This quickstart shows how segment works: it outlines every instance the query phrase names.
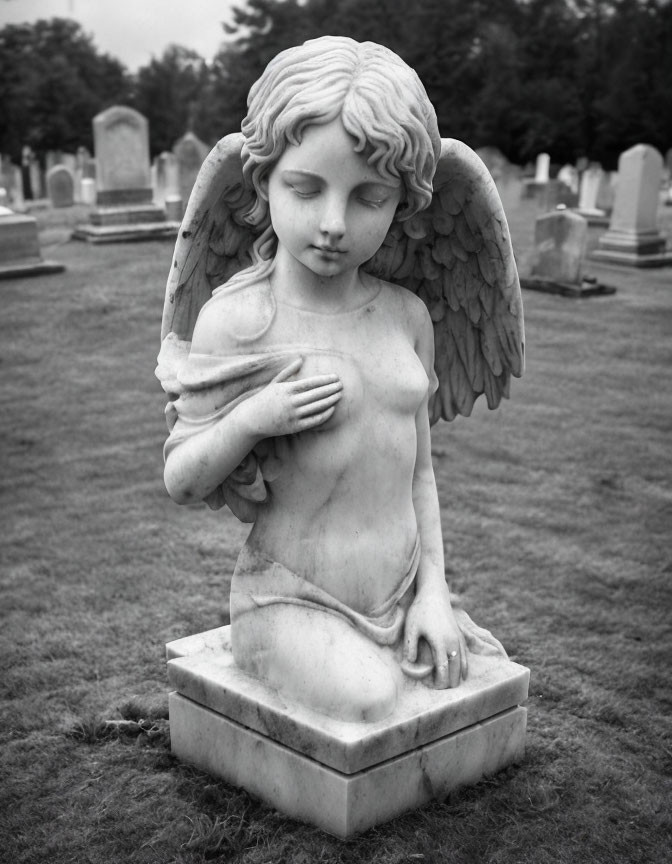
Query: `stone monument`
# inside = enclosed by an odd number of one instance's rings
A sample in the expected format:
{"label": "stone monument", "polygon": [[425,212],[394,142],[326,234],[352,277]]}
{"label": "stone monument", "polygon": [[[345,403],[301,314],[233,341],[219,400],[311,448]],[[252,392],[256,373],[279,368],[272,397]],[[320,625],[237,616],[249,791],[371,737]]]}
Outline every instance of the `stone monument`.
{"label": "stone monument", "polygon": [[587,220],[576,212],[563,208],[539,217],[535,224],[535,247],[530,276],[520,279],[523,288],[574,297],[585,297],[594,295],[615,293],[615,288],[601,284],[592,276],[584,276],[582,271],[586,253],[588,225]]}
{"label": "stone monument", "polygon": [[609,219],[606,207],[600,207],[597,202],[602,203],[608,200],[608,196],[611,190],[608,174],[603,170],[599,164],[592,164],[581,174],[578,206],[575,211],[585,218],[589,225],[609,225]]}
{"label": "stone monument", "polygon": [[661,232],[658,223],[658,213],[663,165],[662,155],[650,145],[638,144],[621,154],[618,169],[618,182],[608,231],[598,240],[598,247],[591,256],[596,260],[616,264],[639,267],[658,267],[672,264],[672,249],[668,248],[666,235]]}
{"label": "stone monument", "polygon": [[0,207],[0,279],[52,274],[65,270],[64,265],[43,259],[40,250],[36,219],[28,215],[15,213],[8,208]]}
{"label": "stone monument", "polygon": [[171,740],[176,756],[241,786],[288,814],[346,838],[523,758],[529,670],[509,660],[498,639],[476,624],[451,596],[445,576],[438,496],[431,458],[430,423],[469,415],[480,393],[494,409],[523,370],[523,303],[506,220],[493,179],[477,155],[460,141],[440,139],[434,110],[416,73],[387,48],[340,37],[322,37],[278,54],[252,89],[242,132],[222,139],[205,161],[190,197],[168,281],[157,374],[168,396],[165,483],[177,503],[205,501],[214,509],[226,506],[252,527],[232,577],[230,626],[178,639],[168,644]]}
{"label": "stone monument", "polygon": [[179,190],[179,195],[185,207],[191,193],[201,167],[211,149],[192,132],[188,132],[173,145],[173,152],[178,162]]}
{"label": "stone monument", "polygon": [[73,174],[70,169],[63,164],[58,163],[49,169],[46,176],[47,193],[54,208],[69,207],[74,205],[74,192],[75,182]]}
{"label": "stone monument", "polygon": [[93,120],[94,146],[96,161],[97,205],[89,216],[90,222],[76,227],[73,237],[95,243],[150,239],[170,238],[175,237],[179,224],[166,221],[164,210],[153,203],[151,183],[148,124],[145,117],[133,109],[123,106],[114,106],[97,115]]}
{"label": "stone monument", "polygon": [[526,178],[523,183],[522,192],[524,198],[538,198],[545,192],[550,180],[550,155],[546,153],[540,153],[535,160],[535,173],[533,178]]}

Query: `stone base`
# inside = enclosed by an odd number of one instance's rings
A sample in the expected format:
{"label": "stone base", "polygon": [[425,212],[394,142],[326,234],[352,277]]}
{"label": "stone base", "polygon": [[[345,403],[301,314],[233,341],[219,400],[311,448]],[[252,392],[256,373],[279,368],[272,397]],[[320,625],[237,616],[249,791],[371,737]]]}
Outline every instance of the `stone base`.
{"label": "stone base", "polygon": [[170,729],[172,751],[181,759],[248,791],[292,818],[314,825],[344,840],[449,793],[460,786],[472,784],[523,758],[527,710],[521,707],[511,708],[497,716],[354,774],[346,774],[324,765],[237,723],[176,693],[170,693]]}
{"label": "stone base", "polygon": [[179,222],[160,221],[147,223],[107,225],[103,226],[90,224],[78,225],[72,235],[72,239],[84,240],[94,244],[165,239],[175,240],[180,226]]}
{"label": "stone base", "polygon": [[639,254],[635,252],[620,252],[615,250],[605,249],[597,249],[590,256],[591,259],[604,263],[620,265],[641,268],[654,268],[659,267],[672,266],[672,249],[663,252],[650,254]]}
{"label": "stone base", "polygon": [[638,267],[652,267],[669,266],[672,262],[672,249],[666,249],[667,240],[665,236],[656,231],[634,232],[621,231],[616,229],[610,229],[598,240],[598,248],[592,252],[590,257],[594,260],[609,263]]}
{"label": "stone base", "polygon": [[292,817],[313,824],[344,839],[499,770],[523,757],[526,711],[517,704],[526,699],[530,671],[503,658],[470,655],[469,677],[454,690],[436,690],[407,678],[395,712],[385,719],[371,723],[334,720],[295,703],[287,703],[278,692],[236,668],[230,649],[230,627],[225,627],[172,642],[167,647],[169,681],[176,691],[170,698],[171,744],[176,756],[247,790]]}
{"label": "stone base", "polygon": [[610,216],[603,210],[596,208],[582,208],[578,207],[574,208],[574,212],[586,219],[589,226],[608,227],[610,220]]}
{"label": "stone base", "polygon": [[38,261],[18,262],[12,262],[8,264],[0,265],[0,279],[19,278],[32,276],[49,275],[65,271],[65,265],[51,261],[39,260]]}
{"label": "stone base", "polygon": [[570,283],[536,277],[520,278],[520,285],[524,289],[575,298],[586,298],[594,296],[603,296],[615,294],[617,289],[613,286],[605,285],[594,280],[584,280],[579,283]]}
{"label": "stone base", "polygon": [[133,206],[99,207],[92,211],[89,217],[91,225],[100,227],[111,226],[125,226],[138,224],[159,223],[165,222],[166,216],[165,211],[160,207],[151,203]]}

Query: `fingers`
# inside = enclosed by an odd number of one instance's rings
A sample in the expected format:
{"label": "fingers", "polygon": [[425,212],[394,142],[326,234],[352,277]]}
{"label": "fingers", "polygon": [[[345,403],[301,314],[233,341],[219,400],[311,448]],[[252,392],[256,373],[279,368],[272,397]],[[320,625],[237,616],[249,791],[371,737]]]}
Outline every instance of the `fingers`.
{"label": "fingers", "polygon": [[337,374],[329,374],[317,375],[301,379],[293,383],[293,388],[294,392],[299,393],[316,389],[326,386],[337,384],[342,387],[342,382]]}
{"label": "fingers", "polygon": [[343,385],[340,379],[329,383],[315,387],[309,390],[302,388],[294,397],[294,402],[299,406],[304,406],[318,402],[334,395],[340,398]]}
{"label": "fingers", "polygon": [[459,684],[461,679],[466,677],[467,666],[466,659],[466,651],[460,643],[457,647],[449,651],[435,651],[435,674],[434,685],[438,689],[456,688]]}
{"label": "fingers", "polygon": [[411,663],[415,662],[417,658],[418,644],[418,640],[419,636],[417,626],[407,620],[405,637],[404,654],[405,658]]}
{"label": "fingers", "polygon": [[335,410],[335,405],[319,413],[299,418],[293,431],[297,432],[301,432],[309,430],[320,425],[328,420]]}
{"label": "fingers", "polygon": [[275,382],[280,382],[285,381],[298,372],[302,365],[303,361],[303,357],[298,357],[281,370],[272,380]]}
{"label": "fingers", "polygon": [[298,415],[301,417],[308,417],[320,414],[331,408],[335,408],[336,403],[341,399],[342,393],[338,392],[327,397],[317,401],[308,403],[298,408]]}

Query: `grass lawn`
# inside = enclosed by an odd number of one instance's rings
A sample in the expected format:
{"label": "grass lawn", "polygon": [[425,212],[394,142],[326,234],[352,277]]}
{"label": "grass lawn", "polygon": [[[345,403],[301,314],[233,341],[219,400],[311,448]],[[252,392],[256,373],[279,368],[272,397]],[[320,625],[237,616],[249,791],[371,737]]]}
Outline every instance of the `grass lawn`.
{"label": "grass lawn", "polygon": [[[618,288],[616,296],[579,300],[526,292],[527,373],[512,386],[512,399],[494,413],[479,404],[472,418],[434,427],[433,440],[450,582],[476,621],[493,630],[515,660],[531,668],[526,761],[345,844],[281,816],[243,793],[174,760],[170,753],[164,642],[227,622],[229,577],[246,531],[230,514],[172,504],[162,483],[163,396],[153,374],[171,243],[98,247],[70,242],[56,219],[42,215],[44,255],[67,265],[62,275],[0,282],[0,430],[2,435],[0,580],[0,860],[20,864],[101,864],[195,862],[453,862],[463,864],[663,863],[672,849],[670,682],[672,659],[672,270],[640,271],[591,266],[586,269]],[[534,213],[522,205],[509,215],[519,258],[528,252]]]}

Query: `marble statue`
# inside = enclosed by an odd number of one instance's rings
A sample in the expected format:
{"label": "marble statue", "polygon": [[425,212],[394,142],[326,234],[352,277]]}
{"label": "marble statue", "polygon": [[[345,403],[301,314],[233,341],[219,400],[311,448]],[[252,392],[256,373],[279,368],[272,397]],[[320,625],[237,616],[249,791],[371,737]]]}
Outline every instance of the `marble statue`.
{"label": "marble statue", "polygon": [[339,37],[322,37],[278,54],[251,89],[241,133],[223,137],[205,162],[188,203],[168,283],[157,374],[168,396],[164,483],[177,503],[207,502],[214,509],[225,505],[252,528],[237,562],[231,585],[231,641],[236,666],[311,710],[347,721],[375,721],[390,715],[404,686],[456,688],[468,674],[470,653],[505,653],[498,641],[452,604],[446,580],[438,498],[431,457],[430,424],[469,414],[479,393],[495,409],[523,368],[523,317],[520,289],[505,216],[491,176],[474,152],[458,140],[440,139],[435,112],[416,73],[386,47]]}

